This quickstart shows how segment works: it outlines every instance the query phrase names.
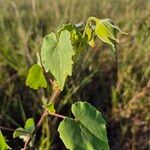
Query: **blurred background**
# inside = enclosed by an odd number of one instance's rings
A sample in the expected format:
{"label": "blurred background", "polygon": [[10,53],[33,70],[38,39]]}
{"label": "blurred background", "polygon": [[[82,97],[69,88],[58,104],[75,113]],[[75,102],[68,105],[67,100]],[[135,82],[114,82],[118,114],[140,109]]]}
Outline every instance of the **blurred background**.
{"label": "blurred background", "polygon": [[[89,48],[83,52],[78,61],[74,66],[73,76],[68,78],[64,91],[62,92],[56,107],[57,112],[64,115],[71,116],[70,108],[72,103],[81,100],[87,101],[101,111],[107,123],[107,127],[109,143],[112,150],[148,150],[150,147],[150,87],[150,0],[0,0],[0,126],[7,127],[13,129],[23,126],[27,118],[33,117],[36,123],[40,117],[42,110],[42,104],[50,94],[51,89],[40,89],[36,91],[25,86],[25,82],[28,70],[37,60],[36,53],[40,51],[43,37],[48,33],[57,31],[63,24],[70,22],[74,24],[78,23],[82,21],[86,22],[87,18],[91,16],[95,16],[101,19],[105,18],[109,18],[123,30],[128,33],[128,36],[118,33],[117,37],[121,41],[117,46],[117,58],[115,58],[108,46],[97,40],[97,46],[93,49]],[[34,149],[55,150],[66,149],[59,138],[57,131],[58,124],[61,121],[51,117],[45,120],[35,139]],[[23,145],[23,140],[17,138],[13,139],[11,131],[2,131],[9,145],[15,150],[20,149]],[[53,120],[53,126],[50,125]]]}

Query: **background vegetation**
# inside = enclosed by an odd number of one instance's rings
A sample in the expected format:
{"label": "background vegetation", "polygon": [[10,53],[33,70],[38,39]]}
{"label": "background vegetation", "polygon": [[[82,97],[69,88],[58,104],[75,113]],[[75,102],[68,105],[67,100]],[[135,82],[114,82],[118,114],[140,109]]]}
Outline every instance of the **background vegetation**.
{"label": "background vegetation", "polygon": [[[65,22],[77,23],[84,21],[90,16],[95,16],[99,18],[111,18],[121,29],[129,34],[128,36],[118,34],[118,38],[121,42],[118,44],[117,59],[112,54],[107,46],[98,41],[94,50],[85,50],[85,51],[74,67],[73,77],[69,78],[64,90],[56,107],[57,111],[62,114],[71,115],[69,109],[72,103],[81,100],[86,100],[102,112],[107,122],[108,136],[111,149],[117,150],[124,149],[141,150],[148,149],[150,143],[149,139],[150,107],[150,0],[42,0],[0,0],[0,125],[8,128],[15,129],[20,126],[23,126],[27,118],[33,117],[37,123],[42,110],[41,101],[45,101],[46,97],[50,93],[50,89],[44,91],[41,89],[37,92],[25,86],[25,80],[29,67],[36,62],[36,53],[40,50],[43,37],[50,32],[55,31]],[[42,144],[41,142],[44,137],[48,135],[48,139],[46,143],[48,148],[50,144],[52,150],[65,149],[56,131],[59,120],[53,118],[54,128],[50,127],[48,124],[52,119],[46,120],[36,138],[37,147]],[[21,139],[12,139],[12,132],[2,131],[4,136],[8,139],[8,144],[14,149],[20,149],[23,143]]]}

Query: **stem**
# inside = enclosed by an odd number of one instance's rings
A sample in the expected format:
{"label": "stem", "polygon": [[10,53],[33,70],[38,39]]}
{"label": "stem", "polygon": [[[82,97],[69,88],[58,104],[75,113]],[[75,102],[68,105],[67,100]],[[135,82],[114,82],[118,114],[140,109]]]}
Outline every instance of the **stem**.
{"label": "stem", "polygon": [[86,31],[87,28],[90,22],[90,17],[87,21],[87,22],[85,26],[84,31],[82,37],[83,39],[85,37]]}
{"label": "stem", "polygon": [[[49,114],[53,115],[54,116],[54,113],[49,113],[47,112],[49,111],[45,110],[42,115],[40,119],[35,128],[35,129],[31,135],[29,135],[29,136],[24,145],[24,146],[23,150],[27,150],[29,145],[29,144],[36,133],[41,126],[45,117]],[[54,81],[53,83],[52,81],[53,91],[49,101],[53,102],[54,103],[58,97],[60,93],[59,89],[56,85]],[[55,116],[62,118],[66,118],[64,116],[57,114],[55,114]]]}
{"label": "stem", "polygon": [[85,26],[84,31],[82,36],[84,39],[86,32],[86,30],[89,24],[92,20],[95,21],[95,17],[89,17]]}
{"label": "stem", "polygon": [[[35,128],[35,129],[31,135],[29,135],[29,136],[24,145],[24,146],[23,150],[27,150],[27,147],[28,149],[29,144],[36,133],[42,124],[44,119],[48,114],[50,115],[64,119],[68,117],[58,114],[49,112],[46,110],[45,110],[42,115],[40,119]],[[54,103],[55,103],[55,102],[57,99],[60,93],[59,89],[54,81],[51,80],[47,74],[45,70],[43,65],[42,65],[41,56],[40,57],[40,63],[41,63],[44,73],[45,76],[49,83],[52,84],[53,90],[52,94],[49,101],[50,101]],[[84,38],[86,33],[86,30],[91,20],[95,21],[95,17],[89,17],[89,19],[87,21],[82,37]]]}
{"label": "stem", "polygon": [[33,132],[28,138],[25,143],[24,146],[23,150],[27,150],[29,144],[36,133],[42,124],[42,123],[44,119],[47,114],[47,111],[44,111],[39,121],[36,126],[34,131]]}
{"label": "stem", "polygon": [[64,119],[68,117],[58,114],[49,112],[48,114],[52,116],[53,116]]}
{"label": "stem", "polygon": [[[13,132],[17,130],[15,129],[9,128],[1,126],[0,127],[1,130],[12,131]],[[19,130],[17,129],[18,132],[26,133],[27,134],[31,134],[28,132],[23,130]]]}
{"label": "stem", "polygon": [[50,102],[55,103],[57,99],[58,95],[59,97],[60,91],[58,87],[55,82],[52,83],[53,89],[53,91],[49,101],[52,101]]}
{"label": "stem", "polygon": [[14,132],[16,130],[14,129],[13,129],[5,127],[0,126],[0,129],[3,130],[10,131]]}
{"label": "stem", "polygon": [[23,150],[27,150],[28,146],[31,141],[33,137],[36,133],[42,124],[44,119],[48,114],[52,116],[58,117],[64,119],[68,117],[59,114],[48,112],[46,111],[48,110],[45,110],[42,115],[39,121],[36,126],[35,130],[33,132],[28,138],[25,143],[24,146]]}

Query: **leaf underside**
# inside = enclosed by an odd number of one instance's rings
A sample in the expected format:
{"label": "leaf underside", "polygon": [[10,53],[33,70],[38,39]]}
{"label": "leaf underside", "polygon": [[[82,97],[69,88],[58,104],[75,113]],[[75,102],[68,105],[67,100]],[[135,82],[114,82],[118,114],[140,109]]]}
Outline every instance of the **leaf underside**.
{"label": "leaf underside", "polygon": [[110,21],[108,19],[105,19],[101,20],[96,20],[96,24],[95,31],[96,35],[104,42],[112,46],[113,47],[115,47],[115,44],[119,41],[116,39],[116,35],[115,33],[116,29],[112,27]]}

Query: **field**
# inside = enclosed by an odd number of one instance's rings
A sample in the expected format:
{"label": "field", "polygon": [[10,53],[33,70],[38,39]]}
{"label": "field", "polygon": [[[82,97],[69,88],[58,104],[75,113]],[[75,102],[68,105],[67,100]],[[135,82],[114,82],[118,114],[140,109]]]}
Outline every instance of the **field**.
{"label": "field", "polygon": [[[110,149],[115,150],[148,150],[150,147],[150,61],[150,0],[60,0],[4,0],[0,0],[0,127],[3,134],[7,140],[8,145],[13,149],[18,150],[24,145],[22,139],[12,137],[13,130],[19,127],[23,127],[28,118],[33,118],[37,124],[43,110],[42,104],[51,93],[51,88],[35,90],[33,90],[26,86],[25,83],[29,68],[37,61],[37,54],[40,50],[44,36],[59,29],[64,24],[69,22],[75,24],[82,22],[86,22],[87,18],[91,16],[95,16],[100,19],[109,18],[125,32],[129,35],[124,35],[120,33],[116,34],[119,41],[117,45],[117,58],[108,46],[97,39],[96,41],[97,45],[94,49],[90,48],[84,50],[78,61],[75,63],[72,77],[67,78],[67,82],[56,103],[56,111],[67,116],[72,116],[70,109],[71,104],[81,100],[88,102],[101,111],[106,121]],[[57,130],[59,124],[61,120],[53,117],[49,117],[44,121],[35,138],[34,149],[54,150],[66,149],[59,137]],[[44,144],[41,142],[47,137]],[[53,126],[50,125],[53,121]]]}

